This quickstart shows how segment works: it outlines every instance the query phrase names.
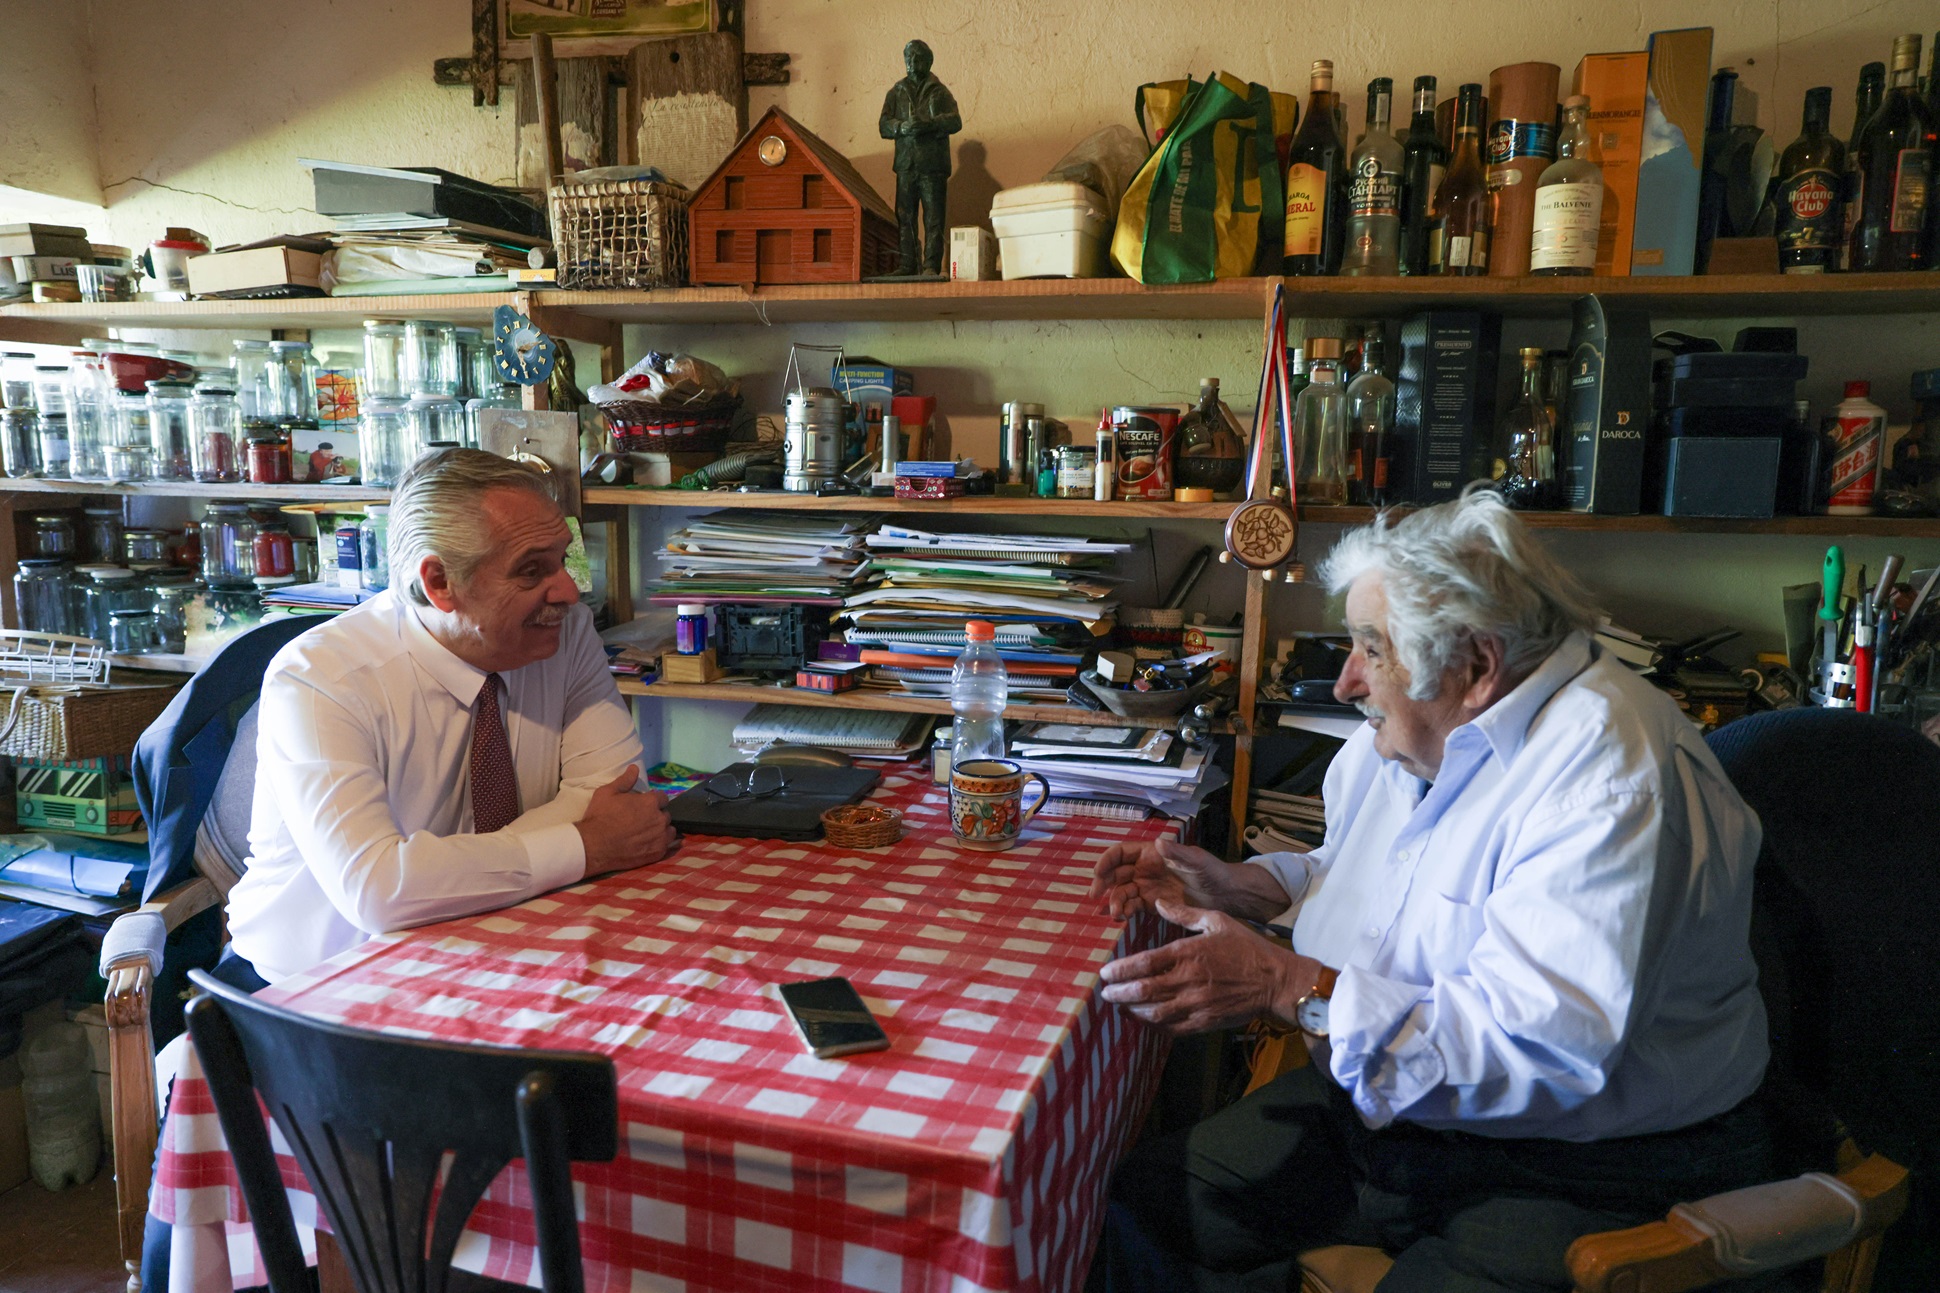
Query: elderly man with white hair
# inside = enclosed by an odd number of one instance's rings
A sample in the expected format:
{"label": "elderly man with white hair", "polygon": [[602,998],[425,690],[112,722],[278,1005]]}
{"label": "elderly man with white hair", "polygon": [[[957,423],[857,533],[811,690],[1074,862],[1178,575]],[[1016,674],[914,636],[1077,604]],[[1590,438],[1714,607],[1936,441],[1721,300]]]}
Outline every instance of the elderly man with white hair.
{"label": "elderly man with white hair", "polygon": [[[1582,592],[1494,493],[1474,489],[1459,500],[1348,533],[1320,571],[1344,605],[1352,650],[1335,690],[1368,718],[1334,759],[1325,779],[1326,840],[1310,854],[1269,854],[1235,866],[1176,843],[1105,852],[1093,890],[1117,916],[1152,908],[1193,935],[1104,966],[1104,998],[1173,1034],[1224,1028],[1267,1015],[1305,1032],[1314,1059],[1192,1129],[1139,1147],[1119,1171],[1097,1275],[1109,1289],[1282,1288],[1299,1253],[1336,1243],[1379,1244],[1396,1259],[1380,1290],[1569,1289],[1563,1253],[1578,1235],[1657,1219],[1675,1202],[1753,1183],[1769,1174],[1769,1139],[1754,1103],[1769,1049],[1748,934],[1759,826],[1691,724],[1667,697],[1594,644],[1595,615]],[[1281,919],[1292,923],[1291,951],[1250,928]]]}

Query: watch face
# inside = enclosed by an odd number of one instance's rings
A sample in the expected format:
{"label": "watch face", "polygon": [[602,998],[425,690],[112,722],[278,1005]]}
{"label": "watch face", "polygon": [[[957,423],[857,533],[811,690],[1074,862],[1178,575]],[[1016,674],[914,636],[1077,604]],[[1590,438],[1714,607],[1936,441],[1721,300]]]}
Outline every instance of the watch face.
{"label": "watch face", "polygon": [[781,136],[771,135],[762,139],[758,146],[758,156],[763,163],[770,166],[779,166],[787,157],[787,143]]}
{"label": "watch face", "polygon": [[1323,1038],[1328,1035],[1329,1013],[1329,1001],[1324,998],[1309,996],[1302,999],[1296,1007],[1296,1021],[1304,1033]]}

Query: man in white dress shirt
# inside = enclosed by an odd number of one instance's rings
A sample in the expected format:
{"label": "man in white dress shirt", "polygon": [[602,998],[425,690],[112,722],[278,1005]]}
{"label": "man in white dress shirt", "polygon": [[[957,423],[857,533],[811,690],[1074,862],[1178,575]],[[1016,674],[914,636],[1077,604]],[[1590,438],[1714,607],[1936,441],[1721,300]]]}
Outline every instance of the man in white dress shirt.
{"label": "man in white dress shirt", "polygon": [[[1379,1244],[1397,1258],[1380,1290],[1569,1289],[1563,1253],[1578,1235],[1658,1219],[1673,1203],[1765,1179],[1770,1145],[1754,1101],[1769,1050],[1748,932],[1760,828],[1692,725],[1668,698],[1593,643],[1594,615],[1581,591],[1494,493],[1472,491],[1459,500],[1349,533],[1321,568],[1329,589],[1343,594],[1352,651],[1334,692],[1367,716],[1325,775],[1326,840],[1310,854],[1268,854],[1236,867],[1181,844],[1106,851],[1093,890],[1117,916],[1151,908],[1192,934],[1103,967],[1104,996],[1150,1024],[1178,1034],[1230,1027],[1266,1014],[1304,1032],[1314,1060],[1179,1136],[1141,1145],[1117,1176],[1101,1267],[1110,1288],[1281,1288],[1298,1253],[1335,1243]],[[1292,950],[1259,935],[1246,922],[1290,922]]]}
{"label": "man in white dress shirt", "polygon": [[662,795],[634,793],[643,749],[564,559],[571,534],[542,477],[515,462],[477,450],[449,449],[423,458],[394,492],[389,544],[392,588],[290,642],[269,665],[261,692],[250,866],[227,900],[232,952],[271,983],[385,932],[502,907],[599,874],[658,861],[673,840]]}

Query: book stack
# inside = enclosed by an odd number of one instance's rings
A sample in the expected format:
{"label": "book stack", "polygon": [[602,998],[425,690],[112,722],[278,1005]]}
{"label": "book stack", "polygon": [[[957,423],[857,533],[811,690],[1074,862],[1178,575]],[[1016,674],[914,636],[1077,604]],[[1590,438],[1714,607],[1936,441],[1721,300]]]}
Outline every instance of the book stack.
{"label": "book stack", "polygon": [[1118,579],[1108,567],[1132,545],[1051,535],[933,533],[887,524],[866,539],[881,584],[845,598],[846,642],[859,650],[859,659],[875,666],[873,682],[919,694],[948,696],[951,669],[965,645],[964,627],[971,619],[989,620],[997,629],[997,647],[1006,663],[1013,702],[1060,702],[1097,639],[1113,629]]}
{"label": "book stack", "polygon": [[333,218],[335,251],[326,258],[322,278],[330,295],[381,295],[509,290],[509,270],[525,266],[533,248],[550,246],[544,209],[520,192],[430,167],[386,168],[300,158],[313,173],[316,211]]}
{"label": "book stack", "polygon": [[877,525],[876,517],[835,513],[790,514],[735,510],[707,514],[669,537],[659,557],[663,573],[651,591],[655,602],[743,603],[796,602],[834,606],[871,584],[874,566],[863,539]]}
{"label": "book stack", "polygon": [[738,751],[751,755],[775,744],[805,744],[839,751],[857,759],[907,760],[926,748],[935,719],[929,715],[831,708],[816,708],[765,703],[757,705],[734,726],[731,742]]}
{"label": "book stack", "polygon": [[31,223],[0,225],[0,299],[13,299],[30,295],[35,282],[64,284],[71,288],[76,282],[75,265],[93,263],[95,253],[84,228]]}
{"label": "book stack", "polygon": [[1045,776],[1053,796],[1047,810],[1056,815],[1112,816],[1110,805],[1134,812],[1155,811],[1172,818],[1196,815],[1209,795],[1229,781],[1203,752],[1171,731],[1052,723],[1026,725],[1015,732],[1010,753],[1025,769]]}

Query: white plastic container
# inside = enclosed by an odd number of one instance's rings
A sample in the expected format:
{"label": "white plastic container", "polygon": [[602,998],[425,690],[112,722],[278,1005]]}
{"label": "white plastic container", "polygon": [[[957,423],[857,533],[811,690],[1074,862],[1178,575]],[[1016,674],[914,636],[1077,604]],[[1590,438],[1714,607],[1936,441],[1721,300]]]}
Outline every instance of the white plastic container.
{"label": "white plastic container", "polygon": [[36,1033],[20,1051],[27,1119],[31,1171],[42,1186],[52,1192],[88,1182],[95,1174],[101,1154],[102,1128],[98,1091],[90,1065],[91,1051],[87,1034],[80,1026],[61,1020]]}
{"label": "white plastic container", "polygon": [[1046,182],[1003,190],[994,197],[990,220],[1001,245],[1002,274],[1005,280],[1034,277],[1098,277],[1104,272],[1111,222],[1103,197],[1084,185],[1066,182]]}

